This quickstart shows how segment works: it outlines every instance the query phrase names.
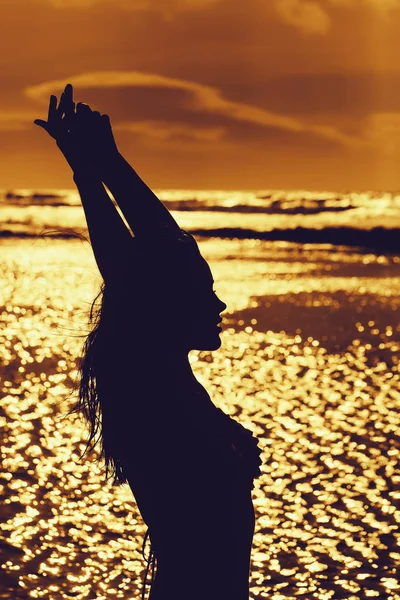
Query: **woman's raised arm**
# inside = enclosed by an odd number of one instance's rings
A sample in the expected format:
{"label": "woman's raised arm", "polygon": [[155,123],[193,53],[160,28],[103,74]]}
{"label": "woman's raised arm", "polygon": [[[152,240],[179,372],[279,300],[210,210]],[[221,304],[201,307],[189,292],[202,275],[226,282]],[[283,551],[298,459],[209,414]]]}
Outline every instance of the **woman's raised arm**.
{"label": "woman's raised arm", "polygon": [[132,236],[105,189],[98,172],[94,167],[94,158],[89,151],[93,144],[91,138],[94,134],[94,121],[84,111],[75,113],[72,97],[72,86],[66,86],[57,108],[57,98],[51,95],[47,121],[38,119],[34,122],[44,129],[56,140],[57,144],[73,171],[74,179],[81,197],[93,250],[98,267],[105,281],[110,280],[129,254]]}
{"label": "woman's raised arm", "polygon": [[156,234],[158,230],[180,231],[179,226],[171,214],[155,194],[143,181],[122,155],[118,153],[110,160],[108,165],[103,170],[103,181],[111,192],[135,235],[143,237],[150,233]]}
{"label": "woman's raised arm", "polygon": [[170,233],[179,232],[180,228],[168,210],[152,191],[142,180],[120,153],[116,145],[108,115],[101,115],[96,111],[92,112],[91,108],[86,104],[78,103],[77,108],[77,113],[87,115],[92,114],[98,123],[96,130],[97,137],[92,138],[93,145],[92,152],[97,155],[96,160],[101,178],[114,197],[135,236],[143,236],[166,230]]}
{"label": "woman's raised arm", "polygon": [[101,181],[81,171],[74,174],[74,180],[79,192],[84,210],[93,251],[98,268],[105,282],[109,283],[128,259],[132,237],[109,196]]}

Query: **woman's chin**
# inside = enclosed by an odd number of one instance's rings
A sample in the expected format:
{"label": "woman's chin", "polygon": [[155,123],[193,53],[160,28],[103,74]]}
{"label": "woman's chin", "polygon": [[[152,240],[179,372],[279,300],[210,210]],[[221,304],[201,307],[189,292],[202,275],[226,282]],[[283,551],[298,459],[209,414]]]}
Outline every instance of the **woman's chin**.
{"label": "woman's chin", "polygon": [[222,342],[220,338],[219,334],[211,336],[211,334],[208,338],[200,339],[196,340],[196,343],[192,349],[204,351],[209,351],[218,350],[221,346]]}

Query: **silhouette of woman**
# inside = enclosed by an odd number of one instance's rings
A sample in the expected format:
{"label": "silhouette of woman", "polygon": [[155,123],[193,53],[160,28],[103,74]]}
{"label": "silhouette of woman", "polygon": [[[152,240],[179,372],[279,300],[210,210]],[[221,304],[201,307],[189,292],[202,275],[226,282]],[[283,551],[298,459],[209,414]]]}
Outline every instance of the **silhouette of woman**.
{"label": "silhouette of woman", "polygon": [[[188,358],[191,349],[214,350],[220,347],[220,313],[227,308],[213,290],[212,274],[193,237],[180,228],[166,208],[124,159],[117,149],[108,117],[81,103],[74,105],[71,85],[67,85],[58,104],[56,96],[51,96],[47,121],[36,120],[55,140],[73,170],[73,177],[81,197],[95,259],[104,281],[89,315],[94,327],[86,339],[80,367],[80,383],[77,407],[87,418],[90,430],[88,448],[92,448],[99,442],[107,476],[113,476],[115,483],[128,482],[148,530],[151,548],[143,589],[144,597],[148,568],[152,565],[150,600],[248,600],[251,546],[254,530],[254,512],[251,495],[254,478],[260,474],[260,450],[252,433],[215,406],[204,388],[193,375]],[[128,230],[105,188],[111,191],[134,235]],[[101,296],[101,305],[96,313],[95,302]]]}

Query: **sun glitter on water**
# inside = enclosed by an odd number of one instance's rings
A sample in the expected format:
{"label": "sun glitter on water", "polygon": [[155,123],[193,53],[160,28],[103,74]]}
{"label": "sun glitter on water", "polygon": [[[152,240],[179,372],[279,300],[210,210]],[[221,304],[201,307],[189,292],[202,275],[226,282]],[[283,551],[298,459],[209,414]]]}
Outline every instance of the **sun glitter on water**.
{"label": "sun glitter on water", "polygon": [[[399,259],[290,245],[243,241],[206,241],[200,247],[211,265],[218,293],[231,311],[225,318],[220,351],[191,353],[191,361],[197,377],[207,388],[214,402],[255,432],[263,449],[263,473],[253,492],[257,520],[254,540],[251,598],[309,598],[324,599],[372,597],[399,600],[400,440],[398,353],[400,345],[398,319],[400,276]],[[100,283],[89,247],[77,241],[46,240],[9,242],[2,241],[1,281],[4,298],[0,346],[2,398],[1,409],[3,472],[0,480],[3,518],[0,548],[3,556],[2,597],[20,600],[31,598],[92,600],[137,598],[145,565],[140,550],[145,528],[128,488],[106,485],[102,469],[89,457],[81,458],[85,437],[84,426],[76,416],[66,416],[85,329],[87,311]]]}

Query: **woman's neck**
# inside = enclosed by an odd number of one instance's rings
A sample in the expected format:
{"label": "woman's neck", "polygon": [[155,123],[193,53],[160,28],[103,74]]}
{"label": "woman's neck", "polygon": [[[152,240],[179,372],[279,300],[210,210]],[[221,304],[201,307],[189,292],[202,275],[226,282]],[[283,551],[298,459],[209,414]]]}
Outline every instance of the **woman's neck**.
{"label": "woman's neck", "polygon": [[179,389],[191,388],[191,387],[200,385],[194,375],[191,366],[187,352],[179,352],[168,349],[165,353],[162,367],[162,371],[164,371],[166,378],[171,384],[177,385]]}

